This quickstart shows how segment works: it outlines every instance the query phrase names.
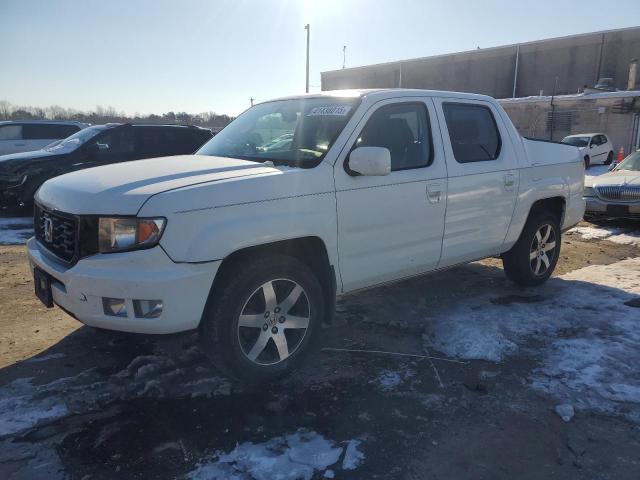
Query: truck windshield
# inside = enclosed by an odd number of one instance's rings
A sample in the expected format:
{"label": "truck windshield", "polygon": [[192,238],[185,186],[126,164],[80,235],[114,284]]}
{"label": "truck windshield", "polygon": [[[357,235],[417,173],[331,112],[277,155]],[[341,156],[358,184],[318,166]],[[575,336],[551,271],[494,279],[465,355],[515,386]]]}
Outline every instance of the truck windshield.
{"label": "truck windshield", "polygon": [[312,98],[273,101],[257,105],[246,111],[198,150],[196,154],[237,158],[261,162],[269,160],[277,164],[308,168],[318,165],[340,133],[353,113],[359,102],[359,98],[318,97]]}
{"label": "truck windshield", "polygon": [[566,144],[578,147],[586,147],[589,143],[589,141],[590,137],[586,136],[584,137],[568,137],[564,138],[561,142]]}

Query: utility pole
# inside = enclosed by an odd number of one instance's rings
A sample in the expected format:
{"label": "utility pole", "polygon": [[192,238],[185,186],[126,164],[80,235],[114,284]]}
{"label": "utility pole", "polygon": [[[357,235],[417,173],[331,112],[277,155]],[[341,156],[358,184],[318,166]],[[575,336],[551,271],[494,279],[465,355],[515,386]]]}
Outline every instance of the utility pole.
{"label": "utility pole", "polygon": [[346,67],[346,51],[347,47],[345,44],[343,47],[343,63],[342,68],[345,69]]}
{"label": "utility pole", "polygon": [[251,96],[250,101],[252,108],[254,105],[254,100],[256,100],[252,97]]}
{"label": "utility pole", "polygon": [[549,140],[553,140],[553,136],[555,127],[555,120],[556,122],[555,113],[555,109],[554,98],[556,94],[558,86],[558,81],[559,79],[556,75],[555,80],[553,92],[551,98],[551,116],[550,131]]}
{"label": "utility pole", "polygon": [[306,88],[305,92],[309,94],[309,54],[310,32],[310,24],[306,24],[305,29],[307,31],[306,50]]}

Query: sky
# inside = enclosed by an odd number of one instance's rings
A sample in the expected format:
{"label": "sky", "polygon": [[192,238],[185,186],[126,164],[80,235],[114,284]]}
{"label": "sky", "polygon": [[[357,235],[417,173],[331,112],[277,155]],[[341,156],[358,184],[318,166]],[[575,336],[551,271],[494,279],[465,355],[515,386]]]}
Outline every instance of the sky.
{"label": "sky", "polygon": [[43,107],[53,105],[84,110],[110,106],[129,114],[163,113],[168,111],[196,113],[206,111],[236,115],[250,106],[250,97],[260,101],[305,91],[305,24],[311,24],[310,79],[311,91],[320,91],[320,72],[342,68],[344,44],[347,67],[454,52],[594,31],[640,25],[640,0],[536,0],[175,0],[0,0],[0,98],[13,104]]}

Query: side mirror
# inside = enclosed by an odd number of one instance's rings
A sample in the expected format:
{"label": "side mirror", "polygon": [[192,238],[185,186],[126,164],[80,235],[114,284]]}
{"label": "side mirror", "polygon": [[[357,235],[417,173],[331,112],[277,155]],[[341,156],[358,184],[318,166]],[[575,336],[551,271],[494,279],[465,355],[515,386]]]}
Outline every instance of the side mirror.
{"label": "side mirror", "polygon": [[590,148],[594,148],[596,145],[592,143],[590,146]]}
{"label": "side mirror", "polygon": [[391,155],[389,149],[382,147],[358,147],[351,152],[348,159],[348,167],[351,171],[364,176],[385,176],[391,173]]}

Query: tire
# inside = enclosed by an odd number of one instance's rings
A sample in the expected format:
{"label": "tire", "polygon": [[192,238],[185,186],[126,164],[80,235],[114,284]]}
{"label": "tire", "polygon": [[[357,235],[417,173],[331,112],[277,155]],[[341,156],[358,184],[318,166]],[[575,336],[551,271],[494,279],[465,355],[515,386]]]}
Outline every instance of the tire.
{"label": "tire", "polygon": [[603,163],[606,165],[610,165],[612,163],[614,154],[613,153],[611,150],[608,154],[606,161]]}
{"label": "tire", "polygon": [[265,257],[258,257],[237,266],[223,278],[224,282],[220,291],[211,293],[200,324],[200,340],[205,353],[218,368],[236,378],[249,383],[260,383],[276,379],[288,373],[297,366],[315,345],[325,313],[325,305],[321,284],[312,270],[302,262],[290,256],[276,254]]}
{"label": "tire", "polygon": [[590,165],[590,157],[587,155],[585,155],[584,160],[585,169],[588,169]]}
{"label": "tire", "polygon": [[523,286],[534,286],[541,285],[551,276],[559,258],[561,243],[561,234],[557,215],[547,212],[534,212],[530,216],[517,242],[509,251],[502,255],[503,265],[507,278],[516,283]]}

